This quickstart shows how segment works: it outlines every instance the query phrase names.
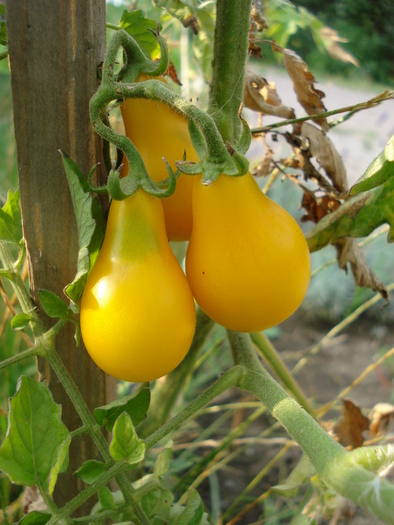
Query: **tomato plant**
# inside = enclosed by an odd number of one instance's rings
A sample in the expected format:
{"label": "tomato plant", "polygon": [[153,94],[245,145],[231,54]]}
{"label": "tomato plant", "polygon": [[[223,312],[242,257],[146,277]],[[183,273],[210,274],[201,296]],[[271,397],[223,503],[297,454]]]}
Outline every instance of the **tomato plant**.
{"label": "tomato plant", "polygon": [[195,307],[188,283],[167,241],[161,201],[140,189],[135,194],[123,201],[113,201],[110,209],[104,243],[85,287],[81,305],[81,325],[82,335],[86,348],[97,365],[109,374],[123,380],[138,382],[151,381],[168,373],[176,367],[187,353],[195,331]]}
{"label": "tomato plant", "polygon": [[[19,194],[11,192],[0,214],[0,277],[9,281],[15,294],[5,301],[11,313],[15,300],[21,308],[9,325],[24,335],[28,347],[0,361],[0,371],[35,356],[48,383],[23,376],[9,405],[8,426],[0,451],[0,467],[14,483],[38,488],[46,509],[30,513],[21,523],[69,524],[79,522],[195,524],[235,523],[277,491],[293,494],[312,477],[313,482],[298,500],[294,518],[319,519],[313,507],[333,504],[333,493],[350,500],[392,525],[394,488],[384,477],[394,459],[393,448],[378,437],[371,447],[345,443],[337,425],[330,425],[336,437],[326,431],[323,417],[349,389],[343,391],[324,406],[303,391],[262,329],[280,322],[298,307],[309,283],[309,252],[329,243],[336,246],[342,268],[350,261],[353,273],[364,284],[366,271],[356,240],[386,222],[392,223],[392,149],[389,144],[359,183],[348,192],[346,177],[326,135],[332,125],[325,118],[342,111],[326,112],[307,66],[295,53],[270,42],[276,52],[282,53],[299,99],[314,124],[307,126],[281,105],[270,108],[274,115],[292,119],[293,131],[274,133],[293,147],[294,157],[279,161],[267,155],[260,173],[271,174],[265,190],[280,173],[296,182],[293,170],[301,170],[297,183],[305,193],[302,204],[316,224],[307,234],[308,245],[296,222],[285,211],[265,196],[249,173],[248,151],[252,137],[289,124],[289,119],[252,130],[239,114],[243,104],[243,82],[248,52],[257,53],[255,27],[266,28],[262,4],[248,0],[219,0],[215,2],[155,2],[184,23],[183,32],[189,24],[202,40],[215,29],[212,61],[204,54],[212,78],[206,111],[171,90],[161,77],[169,68],[169,53],[158,23],[137,10],[124,13],[110,40],[101,73],[97,76],[103,48],[91,16],[100,3],[75,2],[71,38],[59,39],[55,21],[70,14],[56,4],[36,2],[19,12],[15,2],[10,3],[10,53],[22,206],[19,210]],[[264,467],[228,507],[217,485],[216,472],[236,456],[243,446],[226,457],[225,452],[264,411],[269,412],[287,434],[284,447],[268,462],[272,467],[289,448],[300,446],[304,454],[289,478],[239,510],[268,469]],[[67,150],[78,162],[61,153],[70,192],[63,201],[58,200],[64,180],[50,158],[68,136]],[[201,439],[235,412],[231,432],[200,457],[195,449],[212,445],[212,440]],[[127,381],[119,384],[120,399],[99,401],[96,393],[112,391],[89,356],[107,373]],[[171,251],[167,238],[189,238],[185,276]],[[215,400],[213,423],[190,444],[201,408]],[[220,403],[228,388],[253,395],[253,403]],[[122,105],[128,137],[111,127],[110,110]],[[212,516],[195,490],[208,476],[212,491]],[[259,109],[268,107],[259,80],[246,83]],[[344,119],[393,95],[387,92],[363,104],[355,104]],[[109,155],[115,148],[122,151],[129,166],[121,174]],[[239,425],[233,425],[240,407],[255,410]],[[32,280],[28,286],[22,270],[26,247]],[[88,99],[92,129],[73,125],[88,114]],[[297,365],[297,369],[329,339],[324,337]],[[52,124],[42,123],[43,99],[51,113]],[[5,41],[4,8],[0,8],[0,44]],[[389,288],[373,280],[368,272],[369,286],[388,294]],[[80,328],[88,352],[74,346],[71,329],[80,343]],[[37,270],[54,278],[56,295],[48,281],[37,279]],[[47,17],[51,13],[45,32],[30,32]],[[162,209],[174,202],[174,225]],[[59,270],[72,260],[73,274],[66,278]],[[132,386],[129,382],[145,382],[169,374],[151,385]],[[92,87],[92,92],[80,97],[75,86]],[[168,140],[151,163],[151,150]],[[52,69],[47,82],[37,83],[47,72],[48,63]],[[54,238],[75,251],[59,250]],[[357,444],[367,423],[362,415]],[[178,443],[186,429],[189,444]],[[265,444],[276,423],[264,432]],[[70,195],[76,220],[69,216]],[[54,53],[44,37],[51,34]],[[195,309],[192,291],[202,308]],[[112,481],[116,481],[119,491],[111,492]],[[100,500],[92,509],[92,495]],[[107,202],[111,203],[105,229]],[[49,244],[45,234],[52,225]],[[173,415],[183,397],[184,405]],[[172,166],[161,163],[163,155]],[[182,162],[185,147],[189,156]],[[227,328],[216,327],[213,319]]]}

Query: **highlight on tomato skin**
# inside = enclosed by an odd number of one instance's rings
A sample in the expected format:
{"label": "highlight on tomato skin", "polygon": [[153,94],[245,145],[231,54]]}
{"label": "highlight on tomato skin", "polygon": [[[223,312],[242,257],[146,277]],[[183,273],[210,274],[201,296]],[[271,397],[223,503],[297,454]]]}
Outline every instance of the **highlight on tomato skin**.
{"label": "highlight on tomato skin", "polygon": [[188,351],[194,335],[196,317],[195,306],[191,291],[185,276],[170,248],[166,235],[163,210],[161,200],[146,193],[141,189],[135,194],[123,201],[112,201],[110,208],[104,243],[86,284],[82,299],[80,313],[82,337],[86,348],[95,363],[108,374],[122,380],[133,382],[151,381],[169,373],[182,361]]}
{"label": "highlight on tomato skin", "polygon": [[306,240],[299,226],[290,214],[262,193],[252,176],[248,174],[240,177],[221,176],[209,186],[201,185],[201,177],[196,177],[193,193],[193,229],[186,256],[186,275],[197,303],[213,320],[229,329],[242,332],[260,331],[276,325],[288,318],[300,305],[308,288],[310,277],[310,255]]}
{"label": "highlight on tomato skin", "polygon": [[[189,136],[187,119],[180,114],[175,112],[164,103],[160,103],[152,100],[127,98],[120,107],[127,137],[132,141],[140,153],[150,177],[158,182],[168,178],[168,173],[163,158],[163,156],[175,172],[175,162],[181,160],[186,149],[187,159],[195,162],[199,160]],[[163,203],[167,235],[170,241],[185,241],[189,239],[192,231],[192,199],[193,177],[181,174],[177,180],[175,193],[170,197],[163,199]],[[145,75],[141,75],[137,78],[137,82],[152,78],[167,83],[164,77],[149,77]],[[125,176],[128,172],[128,164],[126,158],[120,175]]]}

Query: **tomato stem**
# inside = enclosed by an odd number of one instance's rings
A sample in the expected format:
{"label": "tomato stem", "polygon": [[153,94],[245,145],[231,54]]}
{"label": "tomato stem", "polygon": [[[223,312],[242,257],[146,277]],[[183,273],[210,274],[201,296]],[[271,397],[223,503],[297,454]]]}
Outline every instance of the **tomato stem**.
{"label": "tomato stem", "polygon": [[213,117],[225,143],[227,141],[234,145],[241,133],[241,123],[238,114],[242,102],[244,73],[247,58],[248,44],[248,34],[250,27],[250,20],[251,0],[217,0],[217,15],[215,28],[213,69],[210,89],[208,113]]}
{"label": "tomato stem", "polygon": [[228,336],[233,354],[235,365],[244,370],[236,386],[240,388],[254,394],[269,410],[307,455],[314,465],[322,480],[340,494],[376,515],[387,523],[394,524],[394,517],[392,511],[392,502],[394,498],[394,486],[379,476],[377,467],[373,468],[371,458],[379,457],[379,450],[375,447],[367,447],[356,454],[348,452],[332,437],[269,375],[260,362],[257,357],[249,334],[228,331]]}
{"label": "tomato stem", "polygon": [[258,351],[287,389],[307,412],[314,418],[314,412],[303,392],[300,387],[287,368],[285,364],[272,344],[268,339],[264,332],[260,332],[256,333],[252,333],[251,338]]}

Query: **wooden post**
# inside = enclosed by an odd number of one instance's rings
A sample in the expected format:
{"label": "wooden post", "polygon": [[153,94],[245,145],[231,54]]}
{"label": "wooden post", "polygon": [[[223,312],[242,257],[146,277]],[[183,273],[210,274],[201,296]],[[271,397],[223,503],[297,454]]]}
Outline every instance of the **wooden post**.
{"label": "wooden post", "polygon": [[[92,166],[101,160],[101,141],[94,133],[90,125],[88,107],[89,99],[98,87],[97,69],[104,57],[106,32],[105,23],[105,0],[42,0],[33,2],[26,0],[7,0],[7,21],[13,104],[24,237],[27,247],[31,293],[39,310],[38,289],[49,289],[64,298],[63,289],[75,276],[78,249],[76,222],[59,150],[66,152],[86,175]],[[83,346],[76,347],[74,339],[74,327],[70,325],[55,338],[57,351],[68,368],[90,408],[106,404],[116,384],[94,365]],[[61,506],[82,489],[81,481],[71,475],[87,458],[95,456],[91,440],[85,435],[73,440],[70,452],[70,465],[68,473],[60,476],[55,493],[55,501]],[[41,378],[46,380],[56,401],[63,406],[63,420],[70,431],[78,428],[81,422],[66,394],[47,364],[42,361],[39,365]],[[104,172],[99,169],[96,182],[103,182]],[[44,324],[48,327],[54,322],[43,315]]]}

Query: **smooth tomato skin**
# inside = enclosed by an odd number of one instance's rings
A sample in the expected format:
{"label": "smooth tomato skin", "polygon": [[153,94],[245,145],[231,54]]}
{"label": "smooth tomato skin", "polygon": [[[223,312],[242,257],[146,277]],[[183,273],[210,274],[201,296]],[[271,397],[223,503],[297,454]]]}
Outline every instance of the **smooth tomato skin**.
{"label": "smooth tomato skin", "polygon": [[[137,148],[143,160],[150,177],[158,182],[168,178],[168,173],[163,158],[164,157],[175,172],[175,161],[182,160],[186,148],[187,160],[198,162],[198,158],[189,136],[187,119],[171,109],[165,104],[150,100],[129,98],[121,105],[121,109],[126,135]],[[163,204],[167,234],[169,241],[184,241],[190,238],[192,227],[192,199],[193,177],[180,174],[175,192],[172,196],[163,200]],[[124,177],[128,172],[128,163],[126,158],[122,173]],[[140,75],[136,81],[143,81],[149,78],[145,75]],[[151,77],[164,82],[164,77]]]}
{"label": "smooth tomato skin", "polygon": [[242,332],[255,332],[277,325],[291,315],[300,305],[306,293],[310,278],[310,255],[305,237],[294,219],[284,209],[264,195],[251,175],[238,177],[221,176],[209,186],[202,185],[200,176],[196,178],[193,194],[194,225],[186,256],[186,274],[195,299],[200,306],[213,320],[229,329]]}
{"label": "smooth tomato skin", "polygon": [[183,360],[190,346],[195,330],[195,305],[187,280],[172,252],[166,237],[162,205],[160,200],[147,194],[141,189],[135,194],[123,201],[115,201],[111,203],[104,243],[87,282],[82,298],[80,315],[82,336],[87,351],[98,366],[111,376],[131,382],[151,381],[169,373]]}

